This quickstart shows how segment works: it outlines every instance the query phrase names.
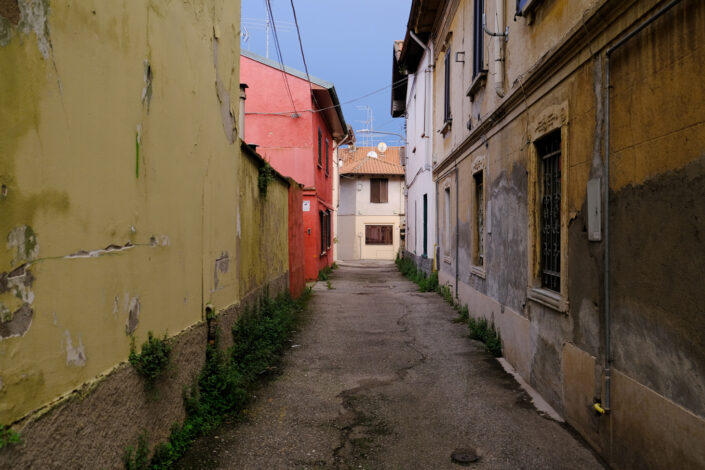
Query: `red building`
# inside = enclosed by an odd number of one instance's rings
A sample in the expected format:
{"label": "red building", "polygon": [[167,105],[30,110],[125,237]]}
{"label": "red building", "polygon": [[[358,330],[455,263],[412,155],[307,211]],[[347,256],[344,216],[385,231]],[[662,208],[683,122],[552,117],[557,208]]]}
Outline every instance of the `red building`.
{"label": "red building", "polygon": [[347,128],[334,85],[311,76],[309,81],[304,73],[242,49],[241,54],[241,82],[248,85],[246,103],[244,140],[251,145],[256,145],[257,150],[279,173],[292,178],[303,185],[303,216],[305,268],[305,278],[309,280],[316,279],[320,270],[333,263],[332,214],[334,208],[332,194],[334,174],[333,167],[333,148],[347,136]]}

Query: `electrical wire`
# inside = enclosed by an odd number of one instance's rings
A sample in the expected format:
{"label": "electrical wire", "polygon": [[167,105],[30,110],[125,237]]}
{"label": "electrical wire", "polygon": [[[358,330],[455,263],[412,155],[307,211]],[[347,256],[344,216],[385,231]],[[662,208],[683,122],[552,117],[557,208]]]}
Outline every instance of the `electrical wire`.
{"label": "electrical wire", "polygon": [[293,110],[293,114],[289,113],[292,117],[298,117],[293,97],[288,81],[287,75],[284,68],[283,54],[282,54],[279,40],[275,21],[273,15],[270,0],[265,0],[266,9],[272,26],[273,35],[275,46],[279,60],[281,71]]}
{"label": "electrical wire", "polygon": [[[322,112],[331,109],[338,108],[343,106],[363,99],[386,90],[390,88],[394,89],[404,85],[404,82],[407,80],[406,77],[390,85],[388,85],[358,97],[339,104],[317,109],[305,109],[300,112],[309,112],[313,113]],[[292,112],[270,112],[266,113],[250,112],[246,112],[246,114],[265,115],[275,115],[290,116]]]}
{"label": "electrical wire", "polygon": [[294,0],[290,0],[291,5],[296,29],[302,57],[304,67],[309,87],[312,98],[313,98],[313,92],[310,77],[308,70],[304,52],[301,35],[296,13],[294,4]]}

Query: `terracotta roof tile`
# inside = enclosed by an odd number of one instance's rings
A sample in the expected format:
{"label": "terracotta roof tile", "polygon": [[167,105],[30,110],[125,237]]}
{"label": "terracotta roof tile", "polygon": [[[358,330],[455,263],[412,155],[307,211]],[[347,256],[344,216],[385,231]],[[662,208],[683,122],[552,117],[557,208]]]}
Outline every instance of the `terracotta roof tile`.
{"label": "terracotta roof tile", "polygon": [[[339,157],[343,163],[339,174],[362,174],[385,175],[404,175],[405,171],[400,162],[400,147],[388,147],[384,153],[380,153],[376,147],[356,147],[354,150],[350,148],[341,148],[339,151]],[[367,156],[371,151],[375,152],[378,158]]]}

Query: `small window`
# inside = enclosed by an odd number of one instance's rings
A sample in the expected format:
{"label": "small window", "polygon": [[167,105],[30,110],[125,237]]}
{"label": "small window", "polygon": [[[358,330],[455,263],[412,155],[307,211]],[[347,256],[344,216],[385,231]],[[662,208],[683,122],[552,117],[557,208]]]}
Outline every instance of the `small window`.
{"label": "small window", "polygon": [[444,192],[444,238],[443,249],[444,255],[449,256],[450,254],[450,229],[451,231],[450,222],[450,206],[451,202],[450,192],[450,188],[446,188]]}
{"label": "small window", "polygon": [[318,130],[318,164],[319,168],[322,167],[322,133],[320,127]]}
{"label": "small window", "polygon": [[331,214],[330,210],[326,210],[326,246],[327,250],[330,250],[332,237],[331,238],[332,227]]}
{"label": "small window", "polygon": [[482,22],[484,13],[484,0],[474,0],[473,33],[473,78],[486,71],[484,64],[484,34]]}
{"label": "small window", "polygon": [[368,245],[393,245],[393,225],[366,225],[365,230],[365,243]]}
{"label": "small window", "polygon": [[485,216],[484,186],[483,183],[483,171],[478,171],[473,175],[474,191],[474,214],[475,218],[474,223],[474,240],[475,244],[474,249],[473,264],[477,266],[484,266],[484,238]]}
{"label": "small window", "polygon": [[560,292],[561,237],[561,134],[559,129],[536,142],[536,149],[539,160],[539,176],[538,180],[540,195],[540,267],[541,287]]}
{"label": "small window", "polygon": [[451,55],[450,46],[448,46],[445,53],[444,64],[444,75],[445,79],[444,86],[444,111],[443,120],[444,124],[451,123],[450,91],[450,68],[451,60],[450,53]]}
{"label": "small window", "polygon": [[329,148],[330,144],[328,139],[326,139],[325,142],[325,174],[328,175],[329,173]]}
{"label": "small window", "polygon": [[327,234],[326,225],[326,215],[324,211],[319,211],[320,227],[320,250],[321,254],[325,253],[326,249],[326,232]]}
{"label": "small window", "polygon": [[388,203],[388,179],[372,178],[370,181],[370,203]]}

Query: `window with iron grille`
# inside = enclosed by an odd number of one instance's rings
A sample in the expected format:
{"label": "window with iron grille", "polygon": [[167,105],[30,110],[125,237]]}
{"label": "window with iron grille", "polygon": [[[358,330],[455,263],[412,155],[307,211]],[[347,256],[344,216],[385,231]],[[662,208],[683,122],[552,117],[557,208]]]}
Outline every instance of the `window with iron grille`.
{"label": "window with iron grille", "polygon": [[561,134],[559,129],[535,143],[539,162],[540,175],[538,180],[540,188],[540,276],[541,286],[560,293],[561,235]]}
{"label": "window with iron grille", "polygon": [[393,245],[393,225],[365,225],[365,243],[368,245]]}
{"label": "window with iron grille", "polygon": [[326,210],[326,247],[328,251],[331,247],[331,242],[332,236],[331,238],[332,226],[331,214],[330,210]]}
{"label": "window with iron grille", "polygon": [[449,45],[445,52],[444,65],[445,80],[444,85],[444,123],[449,123],[451,120],[450,95],[450,65],[451,61],[450,56],[451,51]]}
{"label": "window with iron grille", "polygon": [[370,203],[388,203],[388,180],[379,178],[371,178],[370,183]]}
{"label": "window with iron grille", "polygon": [[473,79],[481,73],[486,71],[484,64],[484,33],[482,23],[484,12],[484,0],[474,0],[473,33]]}
{"label": "window with iron grille", "polygon": [[473,176],[475,193],[474,197],[475,203],[475,240],[474,259],[473,261],[476,266],[484,266],[484,235],[485,215],[484,196],[483,175],[483,171],[478,171]]}

